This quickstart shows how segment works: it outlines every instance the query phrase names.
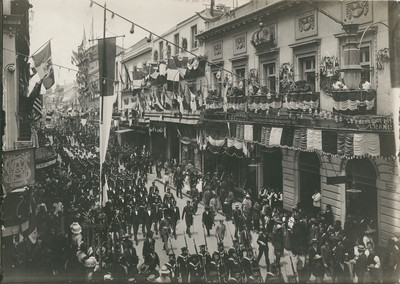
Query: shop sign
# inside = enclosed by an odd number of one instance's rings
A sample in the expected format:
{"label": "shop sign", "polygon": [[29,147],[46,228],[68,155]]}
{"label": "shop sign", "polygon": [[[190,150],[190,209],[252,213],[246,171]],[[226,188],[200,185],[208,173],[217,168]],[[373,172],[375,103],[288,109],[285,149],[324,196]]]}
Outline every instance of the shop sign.
{"label": "shop sign", "polygon": [[393,118],[391,117],[380,117],[360,118],[354,117],[354,120],[350,120],[350,123],[356,124],[356,128],[366,130],[393,130]]}
{"label": "shop sign", "polygon": [[297,122],[295,117],[283,116],[269,117],[262,114],[261,114],[239,112],[237,113],[231,113],[227,114],[227,120],[235,121],[240,122],[250,122],[266,124],[273,125],[293,125],[297,123]]}
{"label": "shop sign", "polygon": [[158,127],[152,126],[154,127],[149,127],[149,131],[151,132],[158,133],[164,133],[164,127]]}
{"label": "shop sign", "polygon": [[8,151],[4,151],[2,156],[3,162],[3,179],[2,183],[7,193],[14,189],[35,184],[35,169],[34,148],[30,148],[28,149]]}

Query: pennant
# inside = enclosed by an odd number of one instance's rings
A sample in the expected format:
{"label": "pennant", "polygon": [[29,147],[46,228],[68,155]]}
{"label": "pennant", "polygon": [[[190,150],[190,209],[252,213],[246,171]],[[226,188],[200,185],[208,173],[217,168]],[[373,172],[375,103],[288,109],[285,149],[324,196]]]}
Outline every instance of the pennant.
{"label": "pennant", "polygon": [[179,72],[179,70],[177,69],[167,69],[167,80],[172,81],[179,82],[180,77]]}
{"label": "pennant", "polygon": [[47,89],[51,88],[54,84],[55,83],[53,65],[52,67],[51,50],[50,41],[49,41],[44,48],[34,55],[32,55],[32,58],[34,62],[35,67],[43,83],[43,86]]}
{"label": "pennant", "polygon": [[100,101],[100,112],[101,116],[100,135],[100,166],[101,168],[105,160],[109,138],[111,125],[113,105],[114,98],[113,95],[113,87],[115,71],[116,40],[115,36],[114,38],[99,39],[98,50],[99,57],[100,93],[101,94]]}
{"label": "pennant", "polygon": [[166,73],[166,65],[162,63],[159,65],[159,74],[161,75],[165,75]]}

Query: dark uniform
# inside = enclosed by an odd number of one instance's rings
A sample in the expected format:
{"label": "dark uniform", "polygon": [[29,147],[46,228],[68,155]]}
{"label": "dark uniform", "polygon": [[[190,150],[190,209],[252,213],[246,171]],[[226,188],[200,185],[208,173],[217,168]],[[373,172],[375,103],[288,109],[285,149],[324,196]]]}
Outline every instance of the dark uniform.
{"label": "dark uniform", "polygon": [[268,239],[268,237],[266,233],[266,229],[263,228],[262,231],[257,240],[257,244],[259,245],[259,251],[257,261],[258,262],[260,261],[264,253],[265,259],[265,260],[267,267],[268,272],[270,268],[269,254]]}
{"label": "dark uniform", "polygon": [[139,226],[142,222],[142,213],[143,213],[137,205],[136,205],[134,209],[135,210],[132,210],[130,214],[130,218],[132,225],[133,229],[134,239],[136,243],[137,246],[138,242],[138,238],[137,237]]}
{"label": "dark uniform", "polygon": [[184,207],[182,215],[182,219],[185,218],[186,224],[187,230],[186,228],[186,232],[191,238],[190,228],[193,224],[193,210],[191,205],[190,207],[190,201],[187,201],[187,205]]}
{"label": "dark uniform", "polygon": [[169,260],[165,265],[168,269],[170,272],[169,277],[170,275],[171,282],[175,283],[176,282],[177,282],[178,273],[177,272],[177,267],[176,258],[174,253],[170,253],[169,256]]}
{"label": "dark uniform", "polygon": [[209,211],[209,207],[205,207],[205,210],[202,215],[202,221],[207,231],[207,235],[210,236],[210,231],[212,227],[214,224],[214,218],[213,214]]}
{"label": "dark uniform", "polygon": [[190,278],[190,282],[193,283],[198,283],[204,281],[204,268],[203,268],[201,263],[199,260],[201,256],[194,254],[189,257],[189,263],[188,267]]}
{"label": "dark uniform", "polygon": [[189,258],[188,252],[186,247],[182,247],[184,248],[181,248],[182,253],[178,256],[177,261],[177,274],[180,275],[181,279],[182,279],[182,283],[187,283],[188,281],[189,272],[188,269],[188,256]]}

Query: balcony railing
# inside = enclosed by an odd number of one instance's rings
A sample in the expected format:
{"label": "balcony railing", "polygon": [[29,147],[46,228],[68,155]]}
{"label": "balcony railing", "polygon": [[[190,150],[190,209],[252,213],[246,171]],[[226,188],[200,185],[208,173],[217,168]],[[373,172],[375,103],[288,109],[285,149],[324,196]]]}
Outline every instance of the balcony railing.
{"label": "balcony railing", "polygon": [[369,91],[361,90],[333,90],[331,92],[334,102],[334,111],[337,113],[351,115],[355,115],[376,114],[376,90],[367,90]]}

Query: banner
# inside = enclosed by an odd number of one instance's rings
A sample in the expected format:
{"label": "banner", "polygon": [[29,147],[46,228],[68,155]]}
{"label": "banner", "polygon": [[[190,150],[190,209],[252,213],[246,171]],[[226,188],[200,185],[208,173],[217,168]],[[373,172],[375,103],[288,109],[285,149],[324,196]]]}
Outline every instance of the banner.
{"label": "banner", "polygon": [[7,193],[17,188],[21,188],[25,186],[32,185],[35,183],[35,167],[34,152],[34,148],[30,148],[28,149],[8,151],[4,151],[2,156],[3,162],[3,179],[2,183]]}
{"label": "banner", "polygon": [[49,41],[42,50],[31,56],[34,62],[35,67],[43,83],[43,86],[47,89],[51,88],[55,82],[54,76],[54,72],[52,64],[51,53],[51,48],[50,41]]}
{"label": "banner", "polygon": [[106,154],[110,131],[112,117],[113,101],[113,89],[115,69],[116,41],[116,37],[111,38],[99,39],[98,44],[99,61],[100,87],[100,104],[101,108],[100,110],[101,114],[100,137],[100,164],[101,166],[104,162]]}

